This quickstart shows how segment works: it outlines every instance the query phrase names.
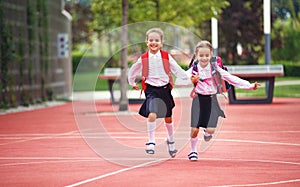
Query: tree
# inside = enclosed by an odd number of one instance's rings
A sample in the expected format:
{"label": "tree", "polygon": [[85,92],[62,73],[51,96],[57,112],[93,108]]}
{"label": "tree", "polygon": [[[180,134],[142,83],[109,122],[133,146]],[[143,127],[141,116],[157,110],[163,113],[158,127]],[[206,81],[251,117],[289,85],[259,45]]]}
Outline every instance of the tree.
{"label": "tree", "polygon": [[298,62],[300,57],[299,53],[300,47],[299,41],[300,39],[300,17],[299,10],[300,0],[290,0],[286,1],[280,0],[276,0],[272,7],[276,20],[273,25],[273,31],[271,36],[272,40],[271,45],[272,43],[272,59],[275,61],[286,60],[291,61]]}
{"label": "tree", "polygon": [[93,18],[89,23],[88,25],[90,30],[98,35],[98,37],[102,36],[105,32],[108,37],[106,37],[107,42],[108,46],[108,52],[109,52],[108,56],[111,57],[110,61],[108,66],[113,67],[120,66],[118,60],[115,60],[113,48],[112,43],[113,43],[113,39],[110,31],[121,26],[122,12],[122,2],[121,4],[119,0],[112,0],[108,1],[102,0],[91,0],[91,17]]}
{"label": "tree", "polygon": [[122,33],[121,37],[122,43],[121,62],[121,78],[120,82],[121,88],[121,95],[119,109],[121,111],[127,110],[128,108],[128,101],[126,93],[127,93],[127,65],[128,67],[127,58],[128,53],[127,51],[127,47],[128,33],[127,29],[128,9],[128,0],[122,0]]}
{"label": "tree", "polygon": [[90,33],[91,35],[88,25],[89,21],[92,19],[91,16],[90,12],[91,4],[87,1],[88,2],[80,1],[67,1],[65,4],[65,8],[72,16],[72,48],[74,49],[78,46],[77,44],[85,43],[89,43],[90,41]]}
{"label": "tree", "polygon": [[[209,20],[213,16],[215,12],[220,13],[224,7],[229,6],[228,1],[218,0],[213,0],[209,1],[203,0],[191,0],[184,2],[184,4],[182,0],[175,0],[171,1],[165,0],[153,0],[145,1],[135,0],[131,0],[128,4],[128,24],[132,23],[148,21],[157,21],[166,22],[178,25],[189,28],[197,28],[193,30],[199,35],[201,35],[201,31],[199,25],[201,25],[204,21]],[[91,30],[97,31],[98,33],[112,29],[117,27],[121,25],[121,5],[119,0],[112,0],[108,1],[102,0],[91,0],[91,11],[93,19],[90,25]]]}
{"label": "tree", "polygon": [[299,12],[300,1],[298,0],[272,0],[272,11],[274,15],[278,18],[282,20],[288,19],[290,17],[297,17],[297,16]]}
{"label": "tree", "polygon": [[[243,0],[237,1],[233,0],[229,0],[230,6],[224,9],[221,15],[219,20],[220,36],[220,47],[221,45],[224,52],[220,54],[227,61],[231,61],[232,64],[238,64],[239,60],[244,60],[248,64],[257,64],[259,56],[262,54],[262,49],[263,43],[262,37],[264,36],[263,32],[262,21],[263,4],[262,0]],[[241,45],[243,49],[243,56],[239,57],[237,50],[237,45]]]}

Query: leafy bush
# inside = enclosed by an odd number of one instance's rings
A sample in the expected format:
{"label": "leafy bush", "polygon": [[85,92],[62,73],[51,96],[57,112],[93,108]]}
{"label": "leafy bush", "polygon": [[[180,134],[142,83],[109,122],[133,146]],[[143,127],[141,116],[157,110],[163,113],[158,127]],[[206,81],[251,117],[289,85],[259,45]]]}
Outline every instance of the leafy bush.
{"label": "leafy bush", "polygon": [[81,72],[84,71],[84,72],[95,71],[95,69],[99,69],[100,72],[100,68],[104,69],[106,67],[120,67],[120,58],[119,54],[114,55],[114,56],[109,59],[106,57],[101,56],[101,57],[98,56],[94,54],[83,53],[79,51],[73,51],[72,54],[72,61],[73,75],[75,74],[77,70],[80,63],[84,63],[85,64],[80,66],[80,70]]}
{"label": "leafy bush", "polygon": [[72,52],[72,63],[73,73],[74,75],[80,62],[83,56],[83,53],[77,52]]}
{"label": "leafy bush", "polygon": [[300,57],[300,42],[299,44],[300,38],[300,30],[295,24],[292,19],[290,19],[284,22],[283,22],[279,20],[274,24],[274,29],[272,33],[272,58],[276,61],[280,60],[284,60],[296,62],[299,61]]}
{"label": "leafy bush", "polygon": [[300,77],[300,65],[284,64],[284,70],[285,76],[293,76]]}
{"label": "leafy bush", "polygon": [[75,74],[77,70],[80,63],[84,63],[84,65],[80,67],[80,71],[88,72],[90,71],[94,71],[95,69],[99,69],[100,72],[100,63],[102,63],[106,60],[103,57],[101,58],[95,55],[83,54],[85,53],[77,52],[72,52],[72,61],[73,75]]}
{"label": "leafy bush", "polygon": [[287,77],[300,77],[300,59],[298,59],[298,62],[286,61],[273,61],[272,64],[282,64],[284,67],[284,76]]}

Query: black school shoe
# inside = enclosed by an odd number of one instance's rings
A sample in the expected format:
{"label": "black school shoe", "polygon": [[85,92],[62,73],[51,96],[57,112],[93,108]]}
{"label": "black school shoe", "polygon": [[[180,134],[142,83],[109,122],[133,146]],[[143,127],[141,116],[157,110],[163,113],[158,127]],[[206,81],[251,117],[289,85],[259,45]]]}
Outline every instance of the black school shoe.
{"label": "black school shoe", "polygon": [[206,142],[210,141],[212,137],[212,135],[210,134],[206,134],[206,130],[204,128],[204,137],[203,137]]}
{"label": "black school shoe", "polygon": [[166,142],[168,147],[168,151],[171,157],[175,157],[177,152],[178,152],[176,149],[172,150],[170,149],[170,145],[176,143],[174,142],[170,142],[167,138]]}
{"label": "black school shoe", "polygon": [[188,156],[189,160],[193,161],[197,161],[198,159],[198,153],[196,152],[191,152]]}
{"label": "black school shoe", "polygon": [[150,142],[149,142],[145,144],[147,147],[145,150],[147,154],[154,154],[155,152],[154,148],[155,144],[156,143]]}

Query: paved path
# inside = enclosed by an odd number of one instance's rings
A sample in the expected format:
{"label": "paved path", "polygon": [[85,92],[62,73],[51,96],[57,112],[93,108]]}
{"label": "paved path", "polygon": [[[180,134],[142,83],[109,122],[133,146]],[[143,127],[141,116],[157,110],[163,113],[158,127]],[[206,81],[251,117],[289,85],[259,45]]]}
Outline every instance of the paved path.
{"label": "paved path", "polygon": [[[91,98],[95,100],[104,99],[110,99],[110,95],[109,91],[97,91],[93,92],[73,92],[72,98],[70,99],[75,100],[91,100]],[[183,97],[189,97],[190,92],[192,88],[190,87],[175,87],[172,94],[173,94],[174,98]],[[283,81],[275,82],[275,86],[297,85],[300,85],[300,78],[299,80]],[[133,90],[128,92],[127,94],[129,98],[139,98],[140,96],[140,91]],[[119,99],[120,97],[120,93],[119,91],[115,91],[115,95],[116,99]]]}
{"label": "paved path", "polygon": [[278,81],[276,82],[275,80],[275,86],[279,86],[294,85],[300,85],[300,78],[299,80],[295,80],[285,81]]}
{"label": "paved path", "polygon": [[[73,92],[73,93],[70,99],[74,101],[80,101],[97,100],[101,100],[110,99],[110,95],[109,91],[96,91],[94,92],[88,91],[86,92]],[[0,115],[13,112],[24,111],[32,110],[51,106],[59,105],[64,103],[65,102],[56,101],[52,101],[50,102],[46,102],[41,104],[33,105],[29,107],[25,107],[21,106],[7,110],[0,110]],[[173,91],[173,95],[175,99],[176,98],[183,97],[181,98],[189,97],[190,91],[191,91],[191,87],[175,87]],[[290,81],[283,81],[275,82],[275,86],[297,85],[300,85],[300,80],[292,80]],[[139,91],[131,90],[133,91],[128,91],[128,94],[127,94],[129,98],[138,98],[140,97],[140,93]],[[116,90],[115,95],[116,99],[120,99],[120,92]]]}

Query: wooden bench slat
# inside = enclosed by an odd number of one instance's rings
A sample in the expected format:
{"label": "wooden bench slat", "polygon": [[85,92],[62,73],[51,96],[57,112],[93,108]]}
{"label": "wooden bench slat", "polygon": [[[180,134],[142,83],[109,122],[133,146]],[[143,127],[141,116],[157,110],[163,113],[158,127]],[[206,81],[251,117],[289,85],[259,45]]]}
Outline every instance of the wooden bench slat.
{"label": "wooden bench slat", "polygon": [[104,71],[104,75],[119,76],[121,75],[121,68],[105,68]]}
{"label": "wooden bench slat", "polygon": [[280,76],[284,75],[283,65],[243,65],[245,66],[240,65],[236,65],[234,66],[225,66],[227,67],[229,72],[233,74],[241,74],[250,75],[252,74],[259,75],[259,74],[263,75],[270,74],[268,75]]}
{"label": "wooden bench slat", "polygon": [[[119,82],[121,75],[121,68],[105,68],[104,70],[104,74],[102,74],[98,75],[98,79],[106,79],[108,82],[109,89],[111,97],[111,102],[112,104],[116,104],[119,102],[117,101],[116,101],[114,97],[113,84],[116,83],[120,84],[120,80]],[[134,104],[138,103],[142,103],[144,100],[145,99],[135,98],[129,98],[129,103],[134,103]],[[136,81],[137,82],[141,81],[141,77],[139,76],[137,76]]]}

